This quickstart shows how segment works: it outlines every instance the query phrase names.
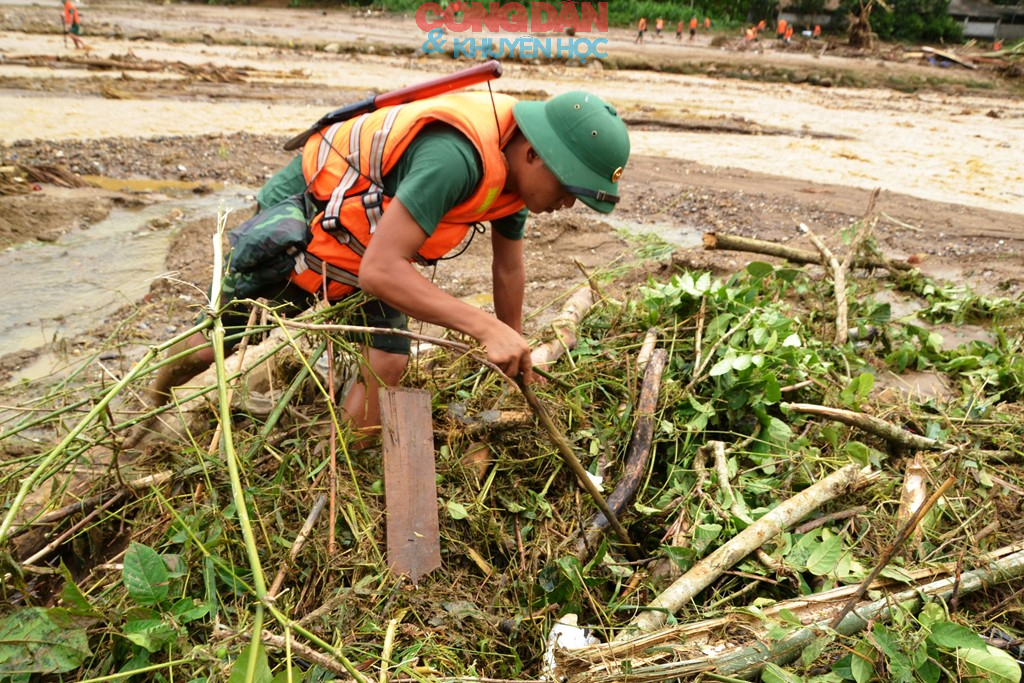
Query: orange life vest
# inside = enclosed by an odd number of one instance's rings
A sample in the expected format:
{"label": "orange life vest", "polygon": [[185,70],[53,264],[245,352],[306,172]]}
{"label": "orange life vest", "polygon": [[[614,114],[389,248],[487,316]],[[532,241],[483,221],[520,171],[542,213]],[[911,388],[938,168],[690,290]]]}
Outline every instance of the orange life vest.
{"label": "orange life vest", "polygon": [[325,270],[328,281],[328,298],[335,301],[357,289],[361,258],[392,198],[383,192],[383,180],[418,133],[430,122],[443,122],[456,128],[472,142],[482,161],[482,179],[470,197],[447,212],[412,260],[422,263],[437,260],[459,245],[473,224],[508,216],[525,207],[520,196],[503,191],[508,171],[501,150],[517,130],[512,111],[515,98],[495,93],[492,100],[488,93],[458,93],[381,109],[328,127],[308,140],[303,150],[302,169],[311,199],[324,209],[311,220],[312,240],[298,257],[290,279],[308,292],[320,292]]}
{"label": "orange life vest", "polygon": [[704,21],[704,25],[705,29],[710,29],[711,23],[711,22],[710,18],[706,17],[705,17]]}
{"label": "orange life vest", "polygon": [[696,17],[692,17],[690,21],[689,26],[691,30],[692,30],[696,29],[698,25],[698,21]]}
{"label": "orange life vest", "polygon": [[64,24],[69,25],[80,23],[79,14],[76,8],[72,4],[71,2],[66,2],[64,8]]}
{"label": "orange life vest", "polygon": [[646,19],[645,18],[641,18],[638,23],[638,30],[642,31],[646,29],[647,23]]}
{"label": "orange life vest", "polygon": [[785,20],[781,19],[778,21],[777,34],[781,36],[785,34],[788,22]]}

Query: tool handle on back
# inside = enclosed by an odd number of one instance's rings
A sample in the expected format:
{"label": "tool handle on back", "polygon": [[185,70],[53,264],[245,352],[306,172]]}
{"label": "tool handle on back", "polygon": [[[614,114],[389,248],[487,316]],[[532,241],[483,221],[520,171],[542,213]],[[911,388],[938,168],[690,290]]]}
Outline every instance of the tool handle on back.
{"label": "tool handle on back", "polygon": [[496,59],[486,62],[437,79],[378,95],[374,99],[375,108],[397,105],[432,97],[495,79],[502,75],[502,65]]}
{"label": "tool handle on back", "polygon": [[502,66],[496,59],[486,62],[437,79],[380,94],[339,108],[325,115],[305,131],[287,141],[284,146],[285,151],[299,149],[316,131],[328,126],[383,107],[397,105],[428,98],[498,78],[502,72]]}

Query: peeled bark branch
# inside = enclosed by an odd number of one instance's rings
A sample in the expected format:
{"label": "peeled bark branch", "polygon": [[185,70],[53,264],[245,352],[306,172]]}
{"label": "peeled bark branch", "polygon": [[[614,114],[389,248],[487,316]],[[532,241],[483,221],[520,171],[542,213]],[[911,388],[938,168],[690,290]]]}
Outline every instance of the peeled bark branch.
{"label": "peeled bark branch", "polygon": [[695,596],[719,577],[723,572],[816,509],[846,492],[868,471],[851,463],[787,500],[752,524],[698,563],[654,600],[647,609],[636,616],[615,642],[628,640],[640,633],[650,632],[663,626],[669,614],[673,614],[691,601]]}
{"label": "peeled bark branch", "polygon": [[847,410],[812,404],[792,403],[781,403],[782,407],[796,413],[807,414],[823,417],[852,426],[897,445],[916,450],[938,450],[943,446],[936,440],[914,434],[888,422],[872,416]]}

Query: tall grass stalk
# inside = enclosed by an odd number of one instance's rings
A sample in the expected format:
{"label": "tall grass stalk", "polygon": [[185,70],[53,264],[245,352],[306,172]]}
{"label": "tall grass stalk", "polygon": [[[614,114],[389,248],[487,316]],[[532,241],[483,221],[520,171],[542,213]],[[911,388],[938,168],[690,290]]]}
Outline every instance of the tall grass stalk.
{"label": "tall grass stalk", "polygon": [[205,328],[209,323],[204,323],[194,327],[164,343],[150,348],[142,359],[98,401],[85,417],[68,433],[62,441],[44,456],[31,475],[24,479],[0,527],[0,546],[8,537],[8,533],[27,496],[43,478],[47,470],[98,417],[105,414],[111,402],[129,384],[148,370],[149,363],[167,348],[180,341]]}
{"label": "tall grass stalk", "polygon": [[213,322],[213,347],[218,389],[222,452],[227,463],[233,498],[239,525],[241,529],[258,602],[255,608],[254,621],[252,628],[252,642],[244,680],[248,683],[256,679],[257,653],[260,649],[264,617],[264,601],[267,596],[267,589],[247,505],[236,451],[234,447],[227,376],[225,365],[224,328],[219,306],[223,273],[223,238],[228,212],[223,210],[218,217],[217,229],[213,239],[214,270],[212,279],[213,285],[210,305]]}

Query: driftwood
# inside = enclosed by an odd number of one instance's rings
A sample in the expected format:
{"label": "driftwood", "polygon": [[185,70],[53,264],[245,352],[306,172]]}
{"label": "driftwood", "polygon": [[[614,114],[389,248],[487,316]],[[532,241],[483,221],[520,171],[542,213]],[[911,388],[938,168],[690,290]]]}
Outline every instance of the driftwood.
{"label": "driftwood", "polygon": [[[792,263],[805,264],[821,264],[820,254],[807,250],[783,245],[773,242],[719,233],[705,233],[703,237],[703,246],[705,250],[726,250],[747,252],[782,258]],[[855,258],[851,261],[856,268],[876,268],[906,272],[914,269],[915,265],[902,261],[896,261],[877,257]]]}
{"label": "driftwood", "polygon": [[844,467],[780,504],[695,565],[661,594],[633,619],[616,641],[629,640],[639,633],[650,632],[663,626],[669,614],[674,614],[729,568],[814,510],[848,491],[871,470],[852,464]]}
{"label": "driftwood", "polygon": [[[801,651],[817,637],[828,633],[828,625],[841,606],[855,590],[855,586],[845,586],[781,602],[761,609],[769,619],[786,610],[808,626],[769,647],[756,634],[765,627],[756,617],[741,612],[693,623],[674,626],[626,640],[574,650],[557,650],[555,654],[560,672],[568,677],[569,683],[611,683],[615,681],[659,681],[706,672],[724,676],[754,678],[767,663],[784,664],[799,657]],[[947,600],[954,593],[965,594],[996,583],[1012,581],[1024,575],[1024,546],[1017,544],[992,553],[978,562],[979,568],[960,575],[956,562],[908,573],[914,583],[945,574],[942,578],[918,585],[861,606],[844,618],[838,629],[840,633],[849,635],[864,629],[870,620],[887,620],[891,609],[909,608],[914,611],[921,606],[922,596]],[[751,633],[756,644],[709,655],[707,645],[721,646],[714,635],[738,626]],[[871,590],[891,589],[895,581],[888,579],[872,583]]]}
{"label": "driftwood", "polygon": [[[148,419],[135,427],[135,432],[129,439],[133,448],[142,450],[166,440],[177,440],[188,434],[207,430],[211,420],[209,402],[216,399],[212,391],[217,385],[216,367],[212,365],[197,376],[184,387],[176,387],[173,395],[186,397],[174,406],[173,411],[166,411]],[[243,359],[238,353],[225,359],[226,372],[229,378],[254,376],[259,381],[248,385],[244,383],[234,394],[234,399],[241,408],[251,408],[250,403],[261,404],[261,396],[269,387],[265,384],[266,374],[252,375],[269,361],[274,366],[279,367],[284,363],[298,360],[295,344],[301,344],[305,355],[310,351],[306,337],[297,338],[289,345],[281,328],[275,328],[262,343],[250,347]]]}
{"label": "driftwood", "polygon": [[973,70],[977,69],[976,65],[972,64],[949,52],[935,49],[927,46],[921,47],[921,51],[926,54],[931,54],[941,59],[947,60],[954,63],[969,69]]}
{"label": "driftwood", "polygon": [[[655,421],[655,415],[663,371],[667,360],[667,350],[657,349],[651,353],[645,369],[639,396],[635,410],[636,422],[620,480],[613,491],[607,498],[607,504],[615,514],[619,514],[634,497],[646,471],[652,443]],[[583,537],[577,544],[576,556],[582,559],[586,554],[588,549],[594,547],[602,532],[609,524],[608,518],[603,514],[598,514],[587,524]]]}
{"label": "driftwood", "polygon": [[888,422],[872,416],[847,410],[812,404],[794,403],[781,403],[783,408],[796,413],[807,414],[823,417],[855,427],[863,431],[883,439],[892,444],[916,450],[938,450],[943,446],[936,440],[914,434]]}

